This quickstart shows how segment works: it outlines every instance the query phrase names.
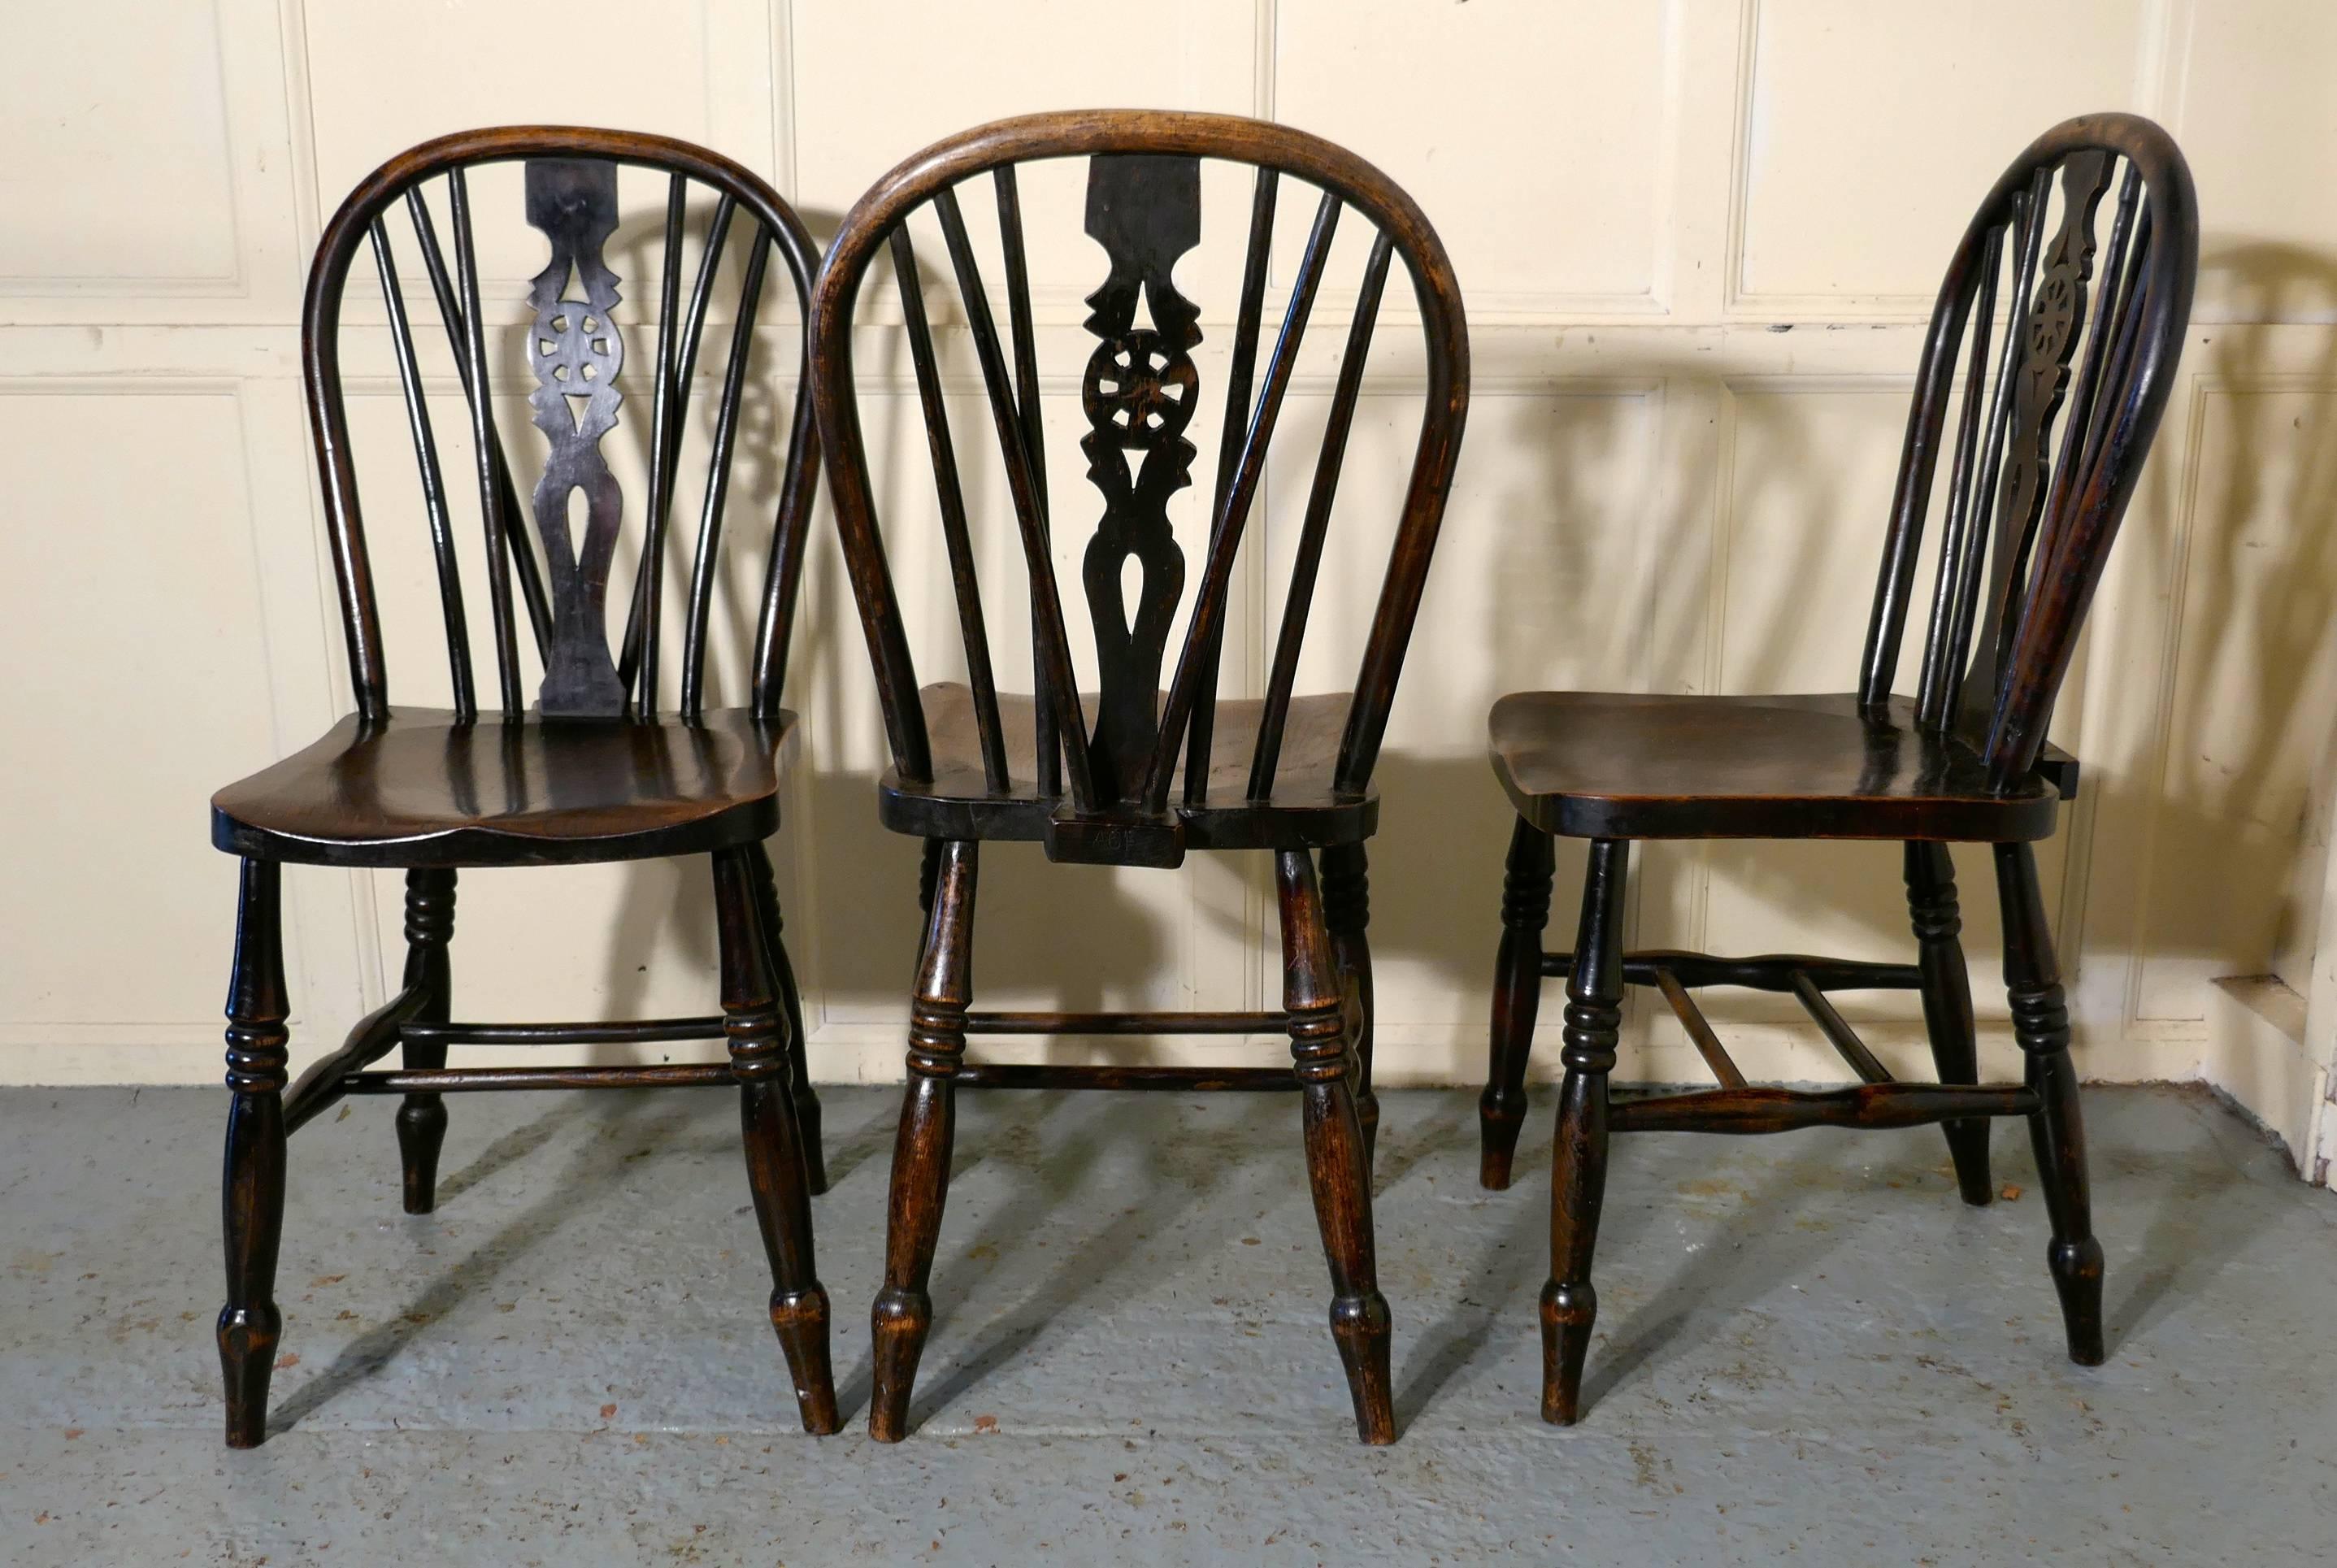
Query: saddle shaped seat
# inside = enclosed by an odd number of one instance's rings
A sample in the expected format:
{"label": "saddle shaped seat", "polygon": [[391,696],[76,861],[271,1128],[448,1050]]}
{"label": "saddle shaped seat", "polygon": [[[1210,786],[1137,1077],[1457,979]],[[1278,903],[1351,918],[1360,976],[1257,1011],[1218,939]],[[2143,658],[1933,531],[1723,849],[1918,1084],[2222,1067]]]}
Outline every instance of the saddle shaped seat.
{"label": "saddle shaped seat", "polygon": [[1987,758],[1962,735],[1919,727],[1912,701],[1897,696],[1869,709],[1854,695],[1732,696],[1533,691],[1510,694],[1497,701],[1489,719],[1489,748],[1494,770],[1520,816],[1545,833],[1589,838],[1808,838],[1990,842],[2034,841],[2052,835],[2058,801],[2076,794],[2077,759],[2049,744],[2030,775],[2002,793],[1989,789]]}
{"label": "saddle shaped seat", "polygon": [[767,720],[739,708],[636,722],[505,721],[497,714],[469,721],[446,710],[396,707],[377,722],[347,716],[316,743],[219,791],[212,799],[212,842],[224,852],[294,862],[359,867],[485,867],[583,863],[693,854],[759,842],[777,829],[779,783],[796,732],[795,715],[782,710]]}

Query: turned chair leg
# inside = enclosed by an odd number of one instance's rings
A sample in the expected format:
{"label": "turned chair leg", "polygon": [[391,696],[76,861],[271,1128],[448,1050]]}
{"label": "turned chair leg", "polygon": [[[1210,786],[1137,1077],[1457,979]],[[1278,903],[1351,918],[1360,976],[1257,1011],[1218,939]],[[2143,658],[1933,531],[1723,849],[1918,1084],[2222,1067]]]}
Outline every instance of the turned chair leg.
{"label": "turned chair leg", "polygon": [[1329,1325],[1349,1381],[1359,1436],[1367,1444],[1386,1445],[1396,1437],[1390,1378],[1390,1311],[1376,1282],[1369,1160],[1353,1093],[1343,995],[1312,858],[1304,849],[1277,852],[1276,878],[1286,977],[1285,1000],[1296,1075],[1301,1084],[1303,1129],[1311,1190],[1333,1286]]}
{"label": "turned chair leg", "polygon": [[788,1074],[804,1157],[807,1189],[814,1197],[826,1193],[829,1185],[824,1160],[821,1106],[809,1076],[799,988],[783,941],[783,923],[773,870],[766,847],[758,842],[751,848],[758,917],[764,942],[766,962],[786,1014]]}
{"label": "turned chair leg", "polygon": [[[1952,862],[1947,844],[1911,841],[1905,845],[1904,877],[1912,928],[1918,943],[1918,964],[1925,1023],[1940,1082],[1944,1084],[1977,1084],[1979,1078],[1974,1017],[1968,971],[1960,941],[1961,921]],[[1962,1198],[1970,1205],[1985,1206],[1991,1200],[1988,1121],[1983,1118],[1941,1123]]]}
{"label": "turned chair leg", "polygon": [[239,918],[227,1012],[226,1084],[232,1093],[227,1126],[223,1179],[223,1223],[227,1298],[215,1328],[225,1389],[227,1444],[233,1448],[256,1447],[263,1441],[269,1385],[282,1319],[273,1295],[281,1232],[286,1172],[286,1132],[280,1096],[287,1082],[288,1004],[283,973],[280,925],[280,867],[275,862],[245,858],[241,866]]}
{"label": "turned chair leg", "polygon": [[2070,1029],[2031,846],[2016,842],[1994,847],[2005,936],[2005,974],[2016,1040],[2026,1058],[2026,1083],[2039,1094],[2039,1107],[2028,1122],[2052,1237],[2047,1259],[2061,1304],[2071,1360],[2097,1366],[2106,1358],[2102,1314],[2104,1253],[2092,1228],[2078,1077],[2069,1056]]}
{"label": "turned chair leg", "polygon": [[1320,852],[1320,885],[1323,908],[1334,962],[1342,982],[1346,1025],[1352,1043],[1355,1109],[1364,1139],[1367,1166],[1374,1155],[1381,1107],[1373,1085],[1374,1018],[1373,978],[1367,933],[1369,908],[1367,856],[1361,843],[1327,847]]}
{"label": "turned chair leg", "polygon": [[1551,1235],[1552,1273],[1540,1296],[1543,1349],[1542,1419],[1569,1426],[1579,1418],[1582,1373],[1598,1308],[1590,1270],[1603,1198],[1609,1142],[1608,1079],[1616,1061],[1623,996],[1622,929],[1629,845],[1624,840],[1599,839],[1591,847],[1577,944],[1569,980],[1561,1057],[1565,1068],[1553,1152]]}
{"label": "turned chair leg", "polygon": [[[405,932],[407,946],[404,986],[426,988],[429,999],[415,1015],[416,1023],[444,1024],[451,1019],[451,976],[449,956],[456,897],[456,872],[450,868],[416,868],[406,872]],[[412,1215],[429,1214],[435,1208],[437,1168],[448,1119],[441,1093],[416,1093],[405,1095],[395,1120],[402,1166],[404,1210]],[[445,1042],[408,1040],[402,1043],[403,1062],[408,1070],[437,1070],[445,1066],[447,1052]]]}
{"label": "turned chair leg", "polygon": [[1481,1097],[1481,1186],[1497,1191],[1510,1186],[1514,1152],[1528,1107],[1524,1085],[1542,986],[1541,936],[1549,916],[1553,873],[1553,840],[1521,818],[1516,824],[1507,860],[1501,916],[1503,931],[1497,958],[1486,1086]]}
{"label": "turned chair leg", "polygon": [[953,840],[941,844],[931,858],[936,869],[913,1000],[906,1061],[908,1077],[891,1171],[885,1281],[871,1308],[874,1379],[869,1417],[870,1435],[880,1442],[897,1442],[905,1436],[914,1374],[933,1320],[929,1279],[946,1196],[953,1140],[954,1076],[965,1048],[965,1014],[971,1000],[972,945],[978,863],[976,843]]}
{"label": "turned chair leg", "polygon": [[714,856],[725,1026],[732,1071],[739,1084],[743,1142],[754,1204],[774,1281],[768,1313],[791,1373],[804,1429],[814,1434],[832,1433],[839,1426],[829,1356],[828,1298],[816,1276],[805,1162],[787,1052],[787,1026],[776,1000],[758,909],[752,856],[744,849],[726,849]]}

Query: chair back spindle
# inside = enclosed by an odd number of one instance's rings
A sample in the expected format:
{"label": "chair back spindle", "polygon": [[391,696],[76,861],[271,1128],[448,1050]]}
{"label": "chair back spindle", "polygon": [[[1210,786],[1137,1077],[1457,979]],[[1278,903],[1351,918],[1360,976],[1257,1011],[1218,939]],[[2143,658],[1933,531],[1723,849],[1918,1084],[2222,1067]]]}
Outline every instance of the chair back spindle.
{"label": "chair back spindle", "polygon": [[[1992,789],[2011,789],[2032,771],[2087,609],[2170,391],[2186,327],[2198,254],[2195,200],[2185,160],[2160,127],[2132,114],[2102,114],[2068,121],[2040,136],[2006,172],[1970,225],[1949,270],[1925,339],[1862,670],[1860,700],[1877,711],[1889,701],[1955,381],[1961,378],[1939,555],[1914,708],[1920,727],[1964,740],[1985,757]],[[2098,220],[2114,188],[2117,193],[2105,243]],[[2007,300],[2001,348],[1994,347],[2000,297]]]}
{"label": "chair back spindle", "polygon": [[[757,177],[720,156],[672,139],[576,128],[523,127],[467,132],[426,143],[385,164],[357,187],[328,227],[312,267],[304,308],[304,369],[359,714],[370,721],[389,712],[386,662],[345,403],[340,338],[347,272],[360,243],[373,250],[433,547],[457,717],[480,717],[454,517],[386,212],[403,202],[464,397],[482,524],[500,718],[517,720],[531,708],[516,618],[524,608],[541,669],[533,710],[548,720],[649,720],[657,717],[665,559],[701,338],[709,318],[728,315],[728,340],[705,449],[706,474],[679,652],[682,718],[703,714],[721,542],[771,255],[778,254],[803,314],[816,270],[816,253],[797,216]],[[606,440],[621,420],[629,348],[621,284],[609,250],[621,228],[619,170],[631,165],[666,176],[650,387],[645,517],[620,642],[611,648],[607,598],[623,534],[625,494],[610,465]],[[534,384],[528,398],[545,453],[524,513],[493,407],[494,343],[481,285],[479,229],[468,172],[485,164],[523,163],[524,216],[549,252],[527,292],[526,358]],[[755,632],[748,705],[763,719],[776,716],[819,461],[808,396],[798,385]],[[693,289],[683,302],[682,269],[692,192],[715,198]],[[753,233],[734,288],[720,268],[726,242],[741,213]],[[440,244],[428,192],[441,189],[452,235],[452,266]]]}
{"label": "chair back spindle", "polygon": [[[1373,238],[1345,341],[1253,744],[1231,799],[1271,808],[1297,669],[1386,275],[1399,258],[1413,279],[1427,373],[1423,417],[1365,657],[1350,705],[1336,771],[1343,798],[1364,797],[1448,490],[1467,403],[1467,337],[1457,289],[1441,244],[1415,206],[1381,173],[1343,151],[1291,129],[1216,115],[1100,112],[1025,117],[976,129],[914,157],[883,180],[846,217],[814,301],[815,396],[850,569],[875,662],[897,778],[930,782],[933,745],[877,518],[859,424],[849,333],[863,275],[880,252],[891,256],[935,478],[934,506],[948,553],[984,785],[991,795],[1051,802],[1048,851],[1056,858],[1173,865],[1183,853],[1178,810],[1225,804],[1209,788],[1222,651],[1238,560],[1344,213],[1369,225]],[[1017,168],[1054,158],[1085,160],[1084,230],[1103,250],[1105,277],[1086,299],[1090,348],[1080,379],[1086,475],[1101,503],[1079,572],[1095,650],[1096,692],[1080,693],[1051,543],[1032,313]],[[1033,626],[1035,779],[1013,778],[958,462],[935,364],[932,319],[906,222],[929,209],[941,229],[958,304],[981,373],[1019,539]],[[1203,240],[1203,168],[1212,159],[1251,167],[1255,181],[1225,387],[1227,403],[1202,559],[1190,564],[1172,528],[1170,501],[1192,483],[1204,310],[1179,289],[1176,270]],[[1286,176],[1320,193],[1274,341],[1259,365],[1275,213]],[[1002,341],[961,200],[986,172],[998,218],[1009,332]]]}

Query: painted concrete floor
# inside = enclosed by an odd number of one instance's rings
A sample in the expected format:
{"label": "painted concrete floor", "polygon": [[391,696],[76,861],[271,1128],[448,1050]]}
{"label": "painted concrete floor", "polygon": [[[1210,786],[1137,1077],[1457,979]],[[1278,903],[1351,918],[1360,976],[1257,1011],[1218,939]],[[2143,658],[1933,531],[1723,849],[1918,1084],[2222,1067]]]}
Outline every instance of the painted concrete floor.
{"label": "painted concrete floor", "polygon": [[908,1443],[880,1448],[860,1434],[869,1381],[865,1308],[877,1280],[894,1091],[826,1093],[833,1192],[816,1204],[848,1435],[804,1437],[760,1307],[768,1289],[724,1093],[455,1097],[439,1214],[402,1216],[387,1102],[369,1102],[296,1138],[279,1295],[288,1313],[269,1443],[248,1455],[222,1448],[214,1357],[219,1093],[191,1090],[0,1091],[0,1560],[12,1563],[398,1563],[1552,1561],[1657,1563],[2292,1562],[2337,1560],[2337,1199],[2300,1185],[2247,1125],[2200,1094],[2108,1089],[2088,1096],[2098,1220],[2109,1258],[2110,1363],[2088,1371],[2064,1359],[2026,1138],[1998,1129],[1998,1181],[2026,1191],[1983,1211],[1959,1205],[1936,1133],[1623,1138],[1608,1199],[1586,1422],[1564,1432],[1538,1422],[1535,1296],[1545,1273],[1546,1093],[1509,1194],[1476,1188],[1472,1095],[1389,1094],[1379,1163],[1381,1276],[1395,1313],[1400,1445],[1360,1449],[1323,1316],[1327,1297],[1289,1097],[967,1095],[934,1291],[938,1313]]}

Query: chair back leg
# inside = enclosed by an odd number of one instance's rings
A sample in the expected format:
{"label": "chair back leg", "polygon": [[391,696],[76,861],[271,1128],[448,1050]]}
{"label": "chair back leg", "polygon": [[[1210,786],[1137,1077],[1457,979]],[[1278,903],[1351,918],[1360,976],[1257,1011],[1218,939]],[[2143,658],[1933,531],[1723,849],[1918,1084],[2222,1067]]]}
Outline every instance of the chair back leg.
{"label": "chair back leg", "polygon": [[[1947,844],[1910,841],[1905,847],[1904,877],[1912,928],[1917,940],[1921,1001],[1928,1037],[1941,1084],[1977,1084],[1979,1081],[1976,1034],[1968,969],[1960,941],[1961,919],[1951,857]],[[1983,1207],[1991,1201],[1988,1121],[1975,1118],[1941,1123],[1964,1202]]]}
{"label": "chair back leg", "polygon": [[1369,903],[1367,857],[1363,843],[1325,847],[1320,856],[1320,891],[1334,964],[1341,979],[1353,1069],[1354,1099],[1368,1167],[1374,1154],[1381,1107],[1373,1085],[1374,1016],[1373,978],[1368,941]]}
{"label": "chair back leg", "polygon": [[1514,1152],[1528,1106],[1524,1086],[1542,987],[1542,936],[1550,913],[1554,857],[1551,838],[1521,817],[1515,826],[1507,861],[1501,912],[1502,934],[1496,962],[1486,1086],[1480,1099],[1481,1186],[1496,1191],[1511,1184]]}
{"label": "chair back leg", "polygon": [[767,965],[786,1015],[789,1075],[809,1191],[814,1197],[826,1193],[829,1184],[825,1166],[821,1106],[809,1076],[800,992],[783,939],[783,922],[774,872],[766,847],[758,841],[750,850]]}

